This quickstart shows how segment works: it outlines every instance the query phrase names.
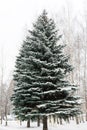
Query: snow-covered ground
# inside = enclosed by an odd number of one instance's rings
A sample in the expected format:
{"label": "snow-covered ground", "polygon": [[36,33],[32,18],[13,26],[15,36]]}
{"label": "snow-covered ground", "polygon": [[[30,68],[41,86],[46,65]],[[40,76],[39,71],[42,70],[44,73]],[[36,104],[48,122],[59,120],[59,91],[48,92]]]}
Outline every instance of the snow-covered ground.
{"label": "snow-covered ground", "polygon": [[[39,127],[37,127],[37,123],[35,122],[31,123],[31,128],[26,128],[26,122],[22,122],[22,124],[20,127],[20,122],[18,121],[8,121],[8,126],[5,126],[4,121],[2,126],[1,124],[0,126],[0,130],[42,130],[42,125]],[[72,120],[70,124],[68,124],[64,123],[63,125],[59,125],[55,124],[56,125],[49,124],[48,129],[49,130],[87,130],[87,122],[83,123],[81,123],[78,125],[74,122]]]}

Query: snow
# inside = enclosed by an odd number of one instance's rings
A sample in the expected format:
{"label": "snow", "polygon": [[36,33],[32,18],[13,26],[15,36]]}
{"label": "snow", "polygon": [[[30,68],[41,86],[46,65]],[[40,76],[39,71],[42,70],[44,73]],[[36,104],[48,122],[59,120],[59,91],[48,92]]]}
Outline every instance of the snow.
{"label": "snow", "polygon": [[45,107],[46,107],[47,103],[46,104],[38,105],[37,106],[38,108]]}
{"label": "snow", "polygon": [[[32,122],[31,124],[31,128],[26,128],[26,122],[22,122],[22,124],[21,126],[19,121],[8,121],[8,126],[5,126],[4,122],[5,123],[4,121],[2,126],[0,123],[0,130],[29,130],[27,129],[32,130],[42,130],[42,123],[40,127],[37,127],[37,122]],[[63,123],[63,125],[55,124],[49,124],[48,129],[49,130],[86,130],[87,128],[87,122],[83,123],[81,123],[77,125],[75,121],[71,121],[70,124],[66,123]]]}

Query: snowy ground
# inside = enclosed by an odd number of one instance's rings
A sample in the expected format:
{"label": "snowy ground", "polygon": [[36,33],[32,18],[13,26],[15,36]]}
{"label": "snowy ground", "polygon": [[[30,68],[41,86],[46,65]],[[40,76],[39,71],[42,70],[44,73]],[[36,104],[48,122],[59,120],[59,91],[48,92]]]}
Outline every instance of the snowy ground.
{"label": "snowy ground", "polygon": [[[20,122],[18,121],[9,121],[8,124],[8,126],[5,126],[3,122],[3,125],[0,125],[0,130],[42,130],[42,125],[39,127],[37,127],[37,123],[36,122],[32,123],[31,124],[31,128],[26,128],[26,122],[23,122],[21,126],[20,127]],[[48,130],[87,130],[87,122],[83,123],[81,123],[78,125],[74,122],[69,123],[71,124],[65,124],[65,123],[62,125],[56,125],[58,124],[52,125],[50,124],[48,128]]]}

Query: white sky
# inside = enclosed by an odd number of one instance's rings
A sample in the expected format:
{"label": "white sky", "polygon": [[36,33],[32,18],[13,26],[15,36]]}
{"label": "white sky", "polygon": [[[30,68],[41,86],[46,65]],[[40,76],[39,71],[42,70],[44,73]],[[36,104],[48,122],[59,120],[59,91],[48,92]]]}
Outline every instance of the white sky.
{"label": "white sky", "polygon": [[[2,61],[2,54],[3,56],[4,74],[4,78],[5,82],[7,80],[9,75],[13,69],[14,68],[15,60],[16,55],[17,57],[18,51],[26,33],[26,29],[30,29],[32,25],[32,24],[37,18],[40,13],[45,9],[52,15],[52,14],[54,15],[58,13],[62,10],[63,5],[65,5],[65,2],[68,1],[72,7],[75,15],[78,14],[79,10],[81,12],[83,8],[83,4],[84,0],[0,0],[0,67],[1,69]],[[1,70],[0,72],[0,77],[1,75]]]}

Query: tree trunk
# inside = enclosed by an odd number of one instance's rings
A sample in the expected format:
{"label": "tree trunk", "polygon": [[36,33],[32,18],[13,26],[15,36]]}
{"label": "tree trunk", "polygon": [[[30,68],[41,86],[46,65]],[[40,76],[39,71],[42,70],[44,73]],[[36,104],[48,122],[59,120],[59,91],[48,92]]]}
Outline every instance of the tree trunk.
{"label": "tree trunk", "polygon": [[5,122],[5,126],[7,126],[7,105],[8,103],[7,98],[7,94],[6,96],[6,100],[5,111],[5,115],[6,121]]}
{"label": "tree trunk", "polygon": [[62,124],[62,118],[59,118],[60,124],[61,126]]}
{"label": "tree trunk", "polygon": [[40,116],[38,116],[37,121],[37,125],[39,128],[40,124]]}
{"label": "tree trunk", "polygon": [[52,123],[51,119],[51,115],[49,115],[49,123]]}
{"label": "tree trunk", "polygon": [[76,124],[79,124],[79,120],[77,115],[76,118]]}
{"label": "tree trunk", "polygon": [[1,116],[1,125],[2,123],[2,114]]}
{"label": "tree trunk", "polygon": [[57,124],[59,124],[59,120],[57,116]]}
{"label": "tree trunk", "polygon": [[48,130],[47,120],[47,116],[43,116],[43,130]]}
{"label": "tree trunk", "polygon": [[67,123],[70,123],[69,117],[66,119]]}
{"label": "tree trunk", "polygon": [[[87,120],[87,112],[86,113],[86,122]],[[86,106],[87,106],[87,99],[86,101]],[[86,107],[86,111],[87,111],[87,107]]]}
{"label": "tree trunk", "polygon": [[83,115],[81,115],[81,119],[83,123],[85,122],[84,119]]}
{"label": "tree trunk", "polygon": [[30,127],[30,118],[27,122],[27,128]]}
{"label": "tree trunk", "polygon": [[53,119],[53,123],[57,122],[56,121],[56,118],[54,114]]}
{"label": "tree trunk", "polygon": [[20,127],[22,125],[22,121],[20,119]]}
{"label": "tree trunk", "polygon": [[7,116],[6,114],[6,119],[5,126],[7,126],[8,125],[7,120]]}

